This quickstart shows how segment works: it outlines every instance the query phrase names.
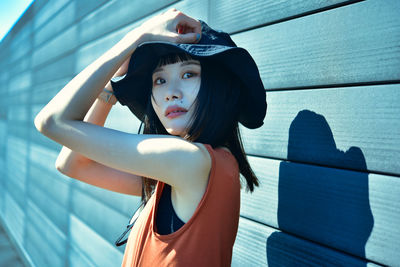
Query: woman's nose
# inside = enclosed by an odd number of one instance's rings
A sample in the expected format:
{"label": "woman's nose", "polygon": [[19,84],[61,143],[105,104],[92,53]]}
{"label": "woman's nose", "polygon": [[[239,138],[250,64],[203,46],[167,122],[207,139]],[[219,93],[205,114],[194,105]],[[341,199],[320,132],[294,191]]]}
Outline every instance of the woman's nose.
{"label": "woman's nose", "polygon": [[165,99],[165,100],[170,101],[176,99],[181,99],[182,97],[182,93],[180,89],[177,87],[180,85],[175,84],[171,84],[171,85],[166,92]]}

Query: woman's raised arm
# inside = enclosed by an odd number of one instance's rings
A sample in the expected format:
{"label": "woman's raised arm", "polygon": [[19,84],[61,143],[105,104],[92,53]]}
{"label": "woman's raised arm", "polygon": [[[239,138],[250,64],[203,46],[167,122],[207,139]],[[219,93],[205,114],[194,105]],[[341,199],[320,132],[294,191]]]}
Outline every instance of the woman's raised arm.
{"label": "woman's raised arm", "polygon": [[[55,165],[57,170],[67,176],[98,187],[117,192],[127,194],[141,196],[141,177],[136,175],[120,171],[97,162],[78,153],[64,146],[63,146],[57,158]],[[103,126],[110,111],[113,105],[97,99],[96,100],[85,117],[84,121],[101,126]],[[124,75],[120,72],[116,72],[115,76]],[[106,86],[107,89],[112,89],[111,86]]]}
{"label": "woman's raised arm", "polygon": [[[195,42],[197,36],[201,31],[200,23],[176,10],[173,9],[146,22],[140,27],[128,33],[125,37],[102,56],[86,68],[65,86],[38,114],[35,119],[35,126],[40,132],[57,142],[97,162],[124,172],[161,180],[177,187],[182,184],[182,179],[185,178],[185,185],[190,186],[199,181],[193,172],[198,173],[202,177],[207,177],[211,162],[207,150],[202,146],[186,141],[181,138],[170,136],[134,135],[106,128],[83,121],[85,115],[103,88],[123,62],[127,60],[139,44],[146,41]],[[194,29],[194,32],[182,34],[177,33],[177,26]],[[181,168],[182,164],[188,168]]]}

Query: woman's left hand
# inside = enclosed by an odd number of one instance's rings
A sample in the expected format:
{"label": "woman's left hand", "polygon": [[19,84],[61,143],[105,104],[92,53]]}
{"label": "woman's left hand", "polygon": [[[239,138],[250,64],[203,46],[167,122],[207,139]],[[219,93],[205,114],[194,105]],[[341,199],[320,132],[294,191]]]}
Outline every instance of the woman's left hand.
{"label": "woman's left hand", "polygon": [[199,21],[173,8],[144,22],[139,28],[143,35],[142,41],[163,41],[177,43],[197,43],[201,38],[201,25]]}

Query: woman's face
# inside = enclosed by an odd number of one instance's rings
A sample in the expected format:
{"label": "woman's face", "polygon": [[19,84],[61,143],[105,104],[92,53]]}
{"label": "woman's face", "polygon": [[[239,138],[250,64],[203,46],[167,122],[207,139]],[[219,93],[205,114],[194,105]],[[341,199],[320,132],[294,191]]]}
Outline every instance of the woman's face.
{"label": "woman's face", "polygon": [[201,78],[201,69],[200,62],[196,60],[188,60],[190,61],[178,62],[173,64],[169,64],[155,69],[152,75],[152,91],[153,97],[151,100],[153,108],[159,119],[169,134],[183,137],[187,134],[186,130],[194,111],[194,103],[200,88]]}

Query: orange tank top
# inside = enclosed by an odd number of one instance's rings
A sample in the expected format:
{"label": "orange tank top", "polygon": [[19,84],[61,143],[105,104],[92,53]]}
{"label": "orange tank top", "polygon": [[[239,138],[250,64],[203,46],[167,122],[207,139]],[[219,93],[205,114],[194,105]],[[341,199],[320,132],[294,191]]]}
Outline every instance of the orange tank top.
{"label": "orange tank top", "polygon": [[130,233],[126,247],[122,264],[123,267],[134,266],[231,266],[232,250],[237,233],[240,211],[240,186],[239,171],[237,161],[231,153],[221,148],[213,149],[209,144],[205,145],[211,157],[212,163],[207,188],[192,217],[176,232],[166,235],[159,235],[156,230],[156,223],[157,206],[163,190],[164,183],[158,182],[154,193],[140,215]]}

